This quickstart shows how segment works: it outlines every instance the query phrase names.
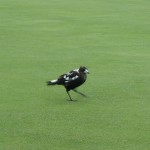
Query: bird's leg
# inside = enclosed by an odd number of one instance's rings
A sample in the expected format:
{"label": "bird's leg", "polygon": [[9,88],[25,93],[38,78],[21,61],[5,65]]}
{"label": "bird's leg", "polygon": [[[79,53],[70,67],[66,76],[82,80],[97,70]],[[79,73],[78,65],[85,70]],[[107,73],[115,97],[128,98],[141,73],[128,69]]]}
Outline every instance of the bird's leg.
{"label": "bird's leg", "polygon": [[72,101],[72,99],[70,95],[68,90],[66,90],[67,93],[71,101]]}
{"label": "bird's leg", "polygon": [[73,91],[85,97],[88,97],[86,95],[80,92],[75,89],[73,89]]}

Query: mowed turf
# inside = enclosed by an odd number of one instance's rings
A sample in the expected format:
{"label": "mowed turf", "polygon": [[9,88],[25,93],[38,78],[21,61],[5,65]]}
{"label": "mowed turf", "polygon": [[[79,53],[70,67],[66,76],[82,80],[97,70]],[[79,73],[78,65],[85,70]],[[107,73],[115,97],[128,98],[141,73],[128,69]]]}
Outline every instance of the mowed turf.
{"label": "mowed turf", "polygon": [[[125,1],[113,0],[20,0],[0,0],[0,150],[150,150],[150,15],[149,11],[150,5],[150,1],[146,0],[129,0]],[[47,87],[45,82],[50,79],[54,79],[60,75],[80,66],[85,65],[90,71],[87,82],[78,89],[89,97],[85,98],[75,93],[70,92],[74,101],[68,101],[68,97],[63,87],[59,86]]]}

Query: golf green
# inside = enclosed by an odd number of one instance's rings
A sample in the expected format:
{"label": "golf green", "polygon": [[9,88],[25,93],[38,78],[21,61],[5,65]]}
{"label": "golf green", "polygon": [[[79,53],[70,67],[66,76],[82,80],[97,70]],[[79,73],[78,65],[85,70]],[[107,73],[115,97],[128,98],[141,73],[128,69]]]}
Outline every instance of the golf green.
{"label": "golf green", "polygon": [[[150,144],[150,67],[150,1],[146,0],[127,0],[125,1],[113,0],[22,0],[0,0],[0,150],[150,150]],[[81,66],[82,65],[86,66],[89,70],[87,81],[77,89],[88,96],[84,97],[72,91],[70,93],[74,101],[70,101],[64,87],[60,86],[46,86],[46,80],[56,79],[60,75]]]}

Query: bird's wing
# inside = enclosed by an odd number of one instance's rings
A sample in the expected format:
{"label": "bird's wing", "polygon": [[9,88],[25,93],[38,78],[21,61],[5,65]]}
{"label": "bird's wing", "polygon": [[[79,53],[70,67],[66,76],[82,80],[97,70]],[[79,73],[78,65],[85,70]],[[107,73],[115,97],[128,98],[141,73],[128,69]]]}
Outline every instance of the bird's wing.
{"label": "bird's wing", "polygon": [[79,75],[78,71],[74,70],[73,70],[68,73],[64,75],[65,83],[67,83],[67,82],[75,80],[79,78]]}

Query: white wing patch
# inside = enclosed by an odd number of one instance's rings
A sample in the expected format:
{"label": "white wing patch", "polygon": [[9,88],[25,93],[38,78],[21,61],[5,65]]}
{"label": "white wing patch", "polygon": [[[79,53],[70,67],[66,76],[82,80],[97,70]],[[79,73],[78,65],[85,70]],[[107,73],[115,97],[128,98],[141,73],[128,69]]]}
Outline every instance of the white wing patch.
{"label": "white wing patch", "polygon": [[73,74],[71,72],[70,75],[69,73],[67,77],[67,75],[64,76],[65,82],[66,83],[67,83],[71,81],[75,80],[80,77],[77,75],[73,77],[70,77],[68,76]]}
{"label": "white wing patch", "polygon": [[79,76],[76,75],[75,77],[71,78],[71,80],[74,80],[78,78]]}

